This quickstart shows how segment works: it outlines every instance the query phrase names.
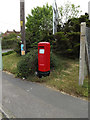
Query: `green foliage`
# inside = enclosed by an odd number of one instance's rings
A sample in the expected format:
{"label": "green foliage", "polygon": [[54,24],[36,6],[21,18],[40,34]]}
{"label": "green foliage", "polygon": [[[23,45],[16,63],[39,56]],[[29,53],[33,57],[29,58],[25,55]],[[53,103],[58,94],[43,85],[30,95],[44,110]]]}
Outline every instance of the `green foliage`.
{"label": "green foliage", "polygon": [[14,50],[17,54],[21,55],[21,39],[19,39],[21,38],[17,39],[16,44],[15,42]]}
{"label": "green foliage", "polygon": [[12,40],[16,38],[18,36],[14,33],[12,33],[2,38],[5,40],[8,40],[6,39],[11,40]]}
{"label": "green foliage", "polygon": [[55,43],[55,40],[54,35],[46,35],[43,39],[42,41],[45,42],[43,41],[51,43],[50,44],[50,46],[51,52],[54,48],[53,47]]}
{"label": "green foliage", "polygon": [[55,36],[54,35],[54,39],[56,39],[56,42],[54,42],[55,44],[54,43],[53,48],[55,48],[55,51],[65,56],[71,57],[75,57],[77,58],[79,57],[80,45],[80,26],[81,22],[86,22],[87,26],[90,27],[90,22],[89,18],[88,20],[89,16],[86,12],[85,15],[81,15],[79,18],[75,18],[69,19],[66,23],[65,22],[63,26],[58,26],[61,27],[57,30],[61,32],[57,32]]}
{"label": "green foliage", "polygon": [[[38,51],[33,49],[28,53],[27,52],[26,56],[22,56],[22,57],[18,64],[17,65],[17,69],[18,71],[17,76],[22,77],[28,78],[31,74],[32,76],[37,70],[38,72]],[[56,68],[57,66],[57,59],[55,55],[55,53],[54,55],[51,51],[50,60],[50,66],[51,70]]]}
{"label": "green foliage", "polygon": [[77,59],[79,56],[80,42],[80,32],[66,32],[68,33],[61,32],[57,32],[55,35],[47,36],[48,37],[44,39],[48,39],[46,40],[51,43],[51,50],[56,53],[60,53],[59,54],[64,56],[65,57],[66,56],[74,58],[76,57]]}
{"label": "green foliage", "polygon": [[65,23],[64,24],[61,30],[66,33],[67,32],[80,32],[80,26],[81,22],[86,22],[87,26],[90,27],[90,23],[89,16],[86,12],[85,15],[82,15],[78,18],[74,18],[70,19]]}
{"label": "green foliage", "polygon": [[14,33],[13,33],[9,34],[9,35],[2,38],[2,48],[5,49],[14,48],[17,38],[17,35]]}
{"label": "green foliage", "polygon": [[62,25],[68,21],[69,19],[74,18],[78,18],[81,12],[79,9],[80,9],[80,8],[79,4],[78,6],[76,6],[70,2],[68,0],[66,4],[65,2],[65,6],[60,6],[58,9],[59,13],[59,17],[60,19],[59,20],[61,21],[59,21],[61,25]]}
{"label": "green foliage", "polygon": [[3,54],[5,55],[2,57],[3,61],[3,70],[6,71],[10,72],[11,73],[16,74],[17,72],[17,64],[21,58],[22,57],[18,56],[15,52],[10,53],[9,51],[8,55]]}
{"label": "green foliage", "polygon": [[[41,79],[37,77],[34,75],[29,76],[28,80],[30,81],[37,82],[41,82],[39,83],[45,82],[43,83],[51,87],[67,93],[71,95],[83,97],[86,97],[88,101],[88,91],[90,87],[90,84],[88,84],[88,80],[89,79],[85,78],[84,84],[83,86],[79,86],[78,83],[79,64],[77,60],[73,60],[66,58],[62,57],[59,55],[54,54],[56,57],[57,61],[55,60],[57,64],[57,69],[53,70],[50,74],[50,76],[46,77],[42,77]],[[3,67],[4,71],[6,71],[10,72],[14,74],[16,74],[17,70],[17,64],[22,58],[22,57],[17,55],[16,53],[12,53],[12,54],[4,56],[3,57]]]}
{"label": "green foliage", "polygon": [[57,32],[55,35],[56,43],[55,47],[55,51],[61,53],[62,54],[66,54],[69,44],[68,40],[65,34],[63,33],[65,32]]}
{"label": "green foliage", "polygon": [[13,48],[16,41],[17,40],[2,40],[2,49],[8,49]]}
{"label": "green foliage", "polygon": [[44,5],[42,6],[44,7],[37,7],[33,9],[32,8],[31,15],[28,15],[27,19],[26,28],[26,45],[28,52],[29,50],[29,48],[37,47],[37,43],[41,41],[42,41],[45,36],[49,35],[49,33],[52,33],[52,23],[53,13],[52,6],[48,6],[48,4]]}
{"label": "green foliage", "polygon": [[67,52],[69,55],[70,56],[74,57],[79,58],[80,44],[80,32],[74,32],[70,33],[67,33],[67,37],[69,41],[68,40],[69,48],[68,47]]}
{"label": "green foliage", "polygon": [[51,69],[56,69],[58,66],[58,60],[56,55],[52,52],[50,54],[50,69],[53,70]]}
{"label": "green foliage", "polygon": [[22,57],[22,58],[17,65],[17,68],[18,72],[17,76],[21,77],[25,77],[26,78],[30,75],[34,74],[35,72],[36,70],[37,72],[37,50],[31,50],[27,55],[23,56]]}
{"label": "green foliage", "polygon": [[79,32],[75,32],[69,33],[69,32],[65,34],[66,33],[60,32],[58,33],[56,33],[55,38],[57,39],[55,47],[55,51],[60,53],[61,55],[71,57],[77,57],[78,59],[79,55],[79,51],[80,47],[79,49],[80,45],[80,33]]}
{"label": "green foliage", "polygon": [[9,55],[15,52],[13,51],[8,51],[10,52],[2,53],[2,57],[3,56]]}

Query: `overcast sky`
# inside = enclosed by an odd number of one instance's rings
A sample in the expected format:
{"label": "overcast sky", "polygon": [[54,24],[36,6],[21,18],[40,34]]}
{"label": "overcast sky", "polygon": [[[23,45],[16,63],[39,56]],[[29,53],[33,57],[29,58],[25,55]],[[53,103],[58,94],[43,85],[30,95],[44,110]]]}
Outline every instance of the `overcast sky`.
{"label": "overcast sky", "polygon": [[[0,0],[0,31],[5,32],[7,30],[11,31],[11,30],[15,29],[16,31],[20,31],[20,0]],[[42,6],[46,4],[47,2],[50,6],[51,5],[53,4],[53,0],[25,0],[25,15],[26,17],[29,13],[30,14],[31,9],[33,9],[33,7],[40,6]],[[90,0],[69,0],[70,2],[76,5],[80,5],[80,9],[82,10],[82,14],[85,14],[83,13],[88,12],[88,3]],[[62,5],[64,5],[64,3],[68,0],[55,0],[57,1],[57,5],[58,7]]]}

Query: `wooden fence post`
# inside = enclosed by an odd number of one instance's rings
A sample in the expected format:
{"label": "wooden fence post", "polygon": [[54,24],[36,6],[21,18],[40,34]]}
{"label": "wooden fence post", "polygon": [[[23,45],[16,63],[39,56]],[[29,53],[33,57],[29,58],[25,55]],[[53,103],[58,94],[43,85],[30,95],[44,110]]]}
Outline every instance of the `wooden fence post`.
{"label": "wooden fence post", "polygon": [[85,75],[85,48],[86,34],[86,22],[82,22],[81,25],[81,29],[80,42],[80,59],[79,72],[79,85],[83,85],[83,83]]}
{"label": "wooden fence post", "polygon": [[2,106],[2,53],[1,44],[2,38],[0,34],[0,109]]}

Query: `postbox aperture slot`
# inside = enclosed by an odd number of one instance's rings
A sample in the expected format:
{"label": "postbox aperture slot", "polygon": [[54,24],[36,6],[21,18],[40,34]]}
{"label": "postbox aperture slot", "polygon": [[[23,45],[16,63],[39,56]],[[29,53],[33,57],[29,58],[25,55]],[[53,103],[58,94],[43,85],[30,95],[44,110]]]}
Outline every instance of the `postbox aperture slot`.
{"label": "postbox aperture slot", "polygon": [[40,49],[44,49],[44,46],[39,46]]}

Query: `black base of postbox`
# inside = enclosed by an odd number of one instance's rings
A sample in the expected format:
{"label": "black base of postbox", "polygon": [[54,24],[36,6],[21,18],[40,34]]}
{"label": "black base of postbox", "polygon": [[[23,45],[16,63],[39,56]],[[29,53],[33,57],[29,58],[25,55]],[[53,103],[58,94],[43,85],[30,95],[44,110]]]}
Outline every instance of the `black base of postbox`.
{"label": "black base of postbox", "polygon": [[45,77],[50,75],[50,71],[44,72],[38,71],[38,76],[40,79],[43,75]]}

